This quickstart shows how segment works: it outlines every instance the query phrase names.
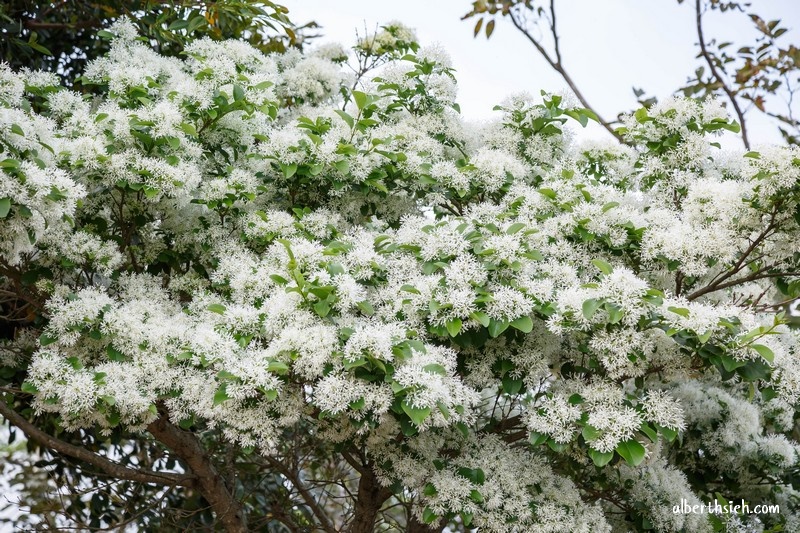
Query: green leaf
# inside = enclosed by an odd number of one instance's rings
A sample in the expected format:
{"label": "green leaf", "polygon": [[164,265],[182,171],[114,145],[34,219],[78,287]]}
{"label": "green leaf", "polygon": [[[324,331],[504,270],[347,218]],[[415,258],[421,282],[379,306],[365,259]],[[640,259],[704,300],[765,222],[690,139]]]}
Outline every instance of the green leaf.
{"label": "green leaf", "polygon": [[229,399],[227,392],[227,383],[221,383],[218,388],[214,395],[213,400],[213,405],[215,406],[221,404]]}
{"label": "green leaf", "polygon": [[525,223],[523,223],[518,222],[513,224],[507,228],[506,233],[510,235],[518,232],[525,227]]}
{"label": "green leaf", "polygon": [[46,334],[42,334],[39,338],[40,347],[41,346],[46,346],[55,342],[58,340],[56,337],[52,337]]}
{"label": "green leaf", "polygon": [[520,331],[524,333],[530,333],[533,328],[533,324],[532,320],[530,316],[524,316],[516,319],[510,323],[511,326]]}
{"label": "green leaf", "polygon": [[114,396],[108,395],[104,395],[100,398],[109,406],[113,406],[116,404],[116,400]]}
{"label": "green leaf", "polygon": [[764,345],[758,344],[753,344],[749,346],[758,353],[762,358],[771,363],[774,361],[774,354],[772,350],[768,347]]}
{"label": "green leaf", "polygon": [[117,36],[116,35],[109,31],[105,30],[101,30],[97,32],[97,36],[102,39],[109,40],[113,39]]}
{"label": "green leaf", "polygon": [[274,373],[281,375],[288,373],[289,369],[288,365],[286,363],[279,361],[269,361],[267,369],[268,371]]}
{"label": "green leaf", "polygon": [[211,304],[207,306],[207,310],[217,314],[224,315],[226,308],[223,304]]}
{"label": "green leaf", "polygon": [[519,393],[522,389],[524,383],[522,379],[514,379],[507,375],[502,378],[502,385],[503,391],[507,394],[511,395],[515,395]]}
{"label": "green leaf", "polygon": [[689,317],[690,313],[689,309],[671,306],[667,308],[669,311],[684,317],[687,318]]}
{"label": "green leaf", "polygon": [[321,300],[316,302],[313,307],[316,313],[321,317],[325,317],[330,313],[331,308],[327,300]]}
{"label": "green leaf", "polygon": [[234,84],[233,89],[233,93],[234,101],[240,101],[244,99],[245,98],[245,94],[244,90],[242,86],[238,84]]}
{"label": "green leaf", "polygon": [[448,420],[452,417],[451,413],[447,406],[441,401],[437,401],[437,406],[445,419]]}
{"label": "green leaf", "polygon": [[279,285],[286,285],[288,284],[288,280],[279,275],[275,274],[271,274],[269,277],[276,283]]}
{"label": "green leaf", "polygon": [[362,301],[357,303],[357,307],[361,310],[362,313],[368,316],[372,316],[375,312],[373,306],[367,301]]}
{"label": "green leaf", "polygon": [[501,334],[509,327],[510,323],[506,321],[502,321],[494,319],[491,319],[488,328],[489,333],[492,338],[496,338]]}
{"label": "green leaf", "polygon": [[657,424],[655,425],[658,430],[665,438],[668,442],[672,442],[678,435],[678,431],[673,429],[663,427]]}
{"label": "green leaf", "polygon": [[658,435],[657,431],[650,426],[650,425],[645,422],[643,422],[640,427],[640,431],[646,435],[652,442],[656,442]]}
{"label": "green leaf", "polygon": [[630,440],[619,443],[615,451],[629,464],[633,466],[637,466],[642,463],[645,457],[645,447],[635,440]]}
{"label": "green leaf", "polygon": [[622,308],[614,304],[606,303],[604,307],[607,311],[609,315],[609,321],[611,324],[615,324],[619,322],[622,318],[624,314]]}
{"label": "green leaf", "polygon": [[365,399],[362,395],[358,400],[351,402],[350,401],[349,407],[353,410],[359,410],[363,409],[366,404]]}
{"label": "green leaf", "polygon": [[554,200],[556,199],[556,193],[553,189],[545,188],[540,188],[542,189],[538,189],[538,192],[548,198]]}
{"label": "green leaf", "polygon": [[345,370],[349,370],[363,366],[367,364],[367,361],[365,357],[360,357],[352,361],[345,359],[343,366]]}
{"label": "green leaf", "polygon": [[34,385],[27,381],[24,381],[21,386],[21,391],[24,393],[31,394],[35,394],[39,392],[38,388]]}
{"label": "green leaf", "polygon": [[476,311],[472,313],[469,316],[478,322],[484,327],[488,327],[491,320],[488,315],[484,312],[480,311]]}
{"label": "green leaf", "polygon": [[33,40],[30,40],[27,44],[33,49],[39,52],[48,56],[52,56],[53,55],[50,51],[50,50]]}
{"label": "green leaf", "polygon": [[428,524],[432,523],[438,519],[438,515],[433,512],[430,507],[426,506],[423,511],[423,519],[424,523]]}
{"label": "green leaf", "polygon": [[600,300],[592,298],[583,302],[582,308],[582,312],[584,316],[587,320],[590,320],[602,303]]}
{"label": "green leaf", "polygon": [[460,318],[456,318],[446,322],[446,327],[448,332],[451,337],[457,336],[460,331],[462,326],[462,322]]}
{"label": "green leaf", "polygon": [[585,441],[590,442],[595,440],[602,434],[599,430],[592,426],[586,423],[582,429],[581,433]]}
{"label": "green leaf", "polygon": [[458,474],[472,482],[479,485],[483,485],[485,482],[485,474],[483,470],[479,468],[471,469],[466,467],[458,468]]}
{"label": "green leaf", "polygon": [[408,292],[414,294],[421,294],[420,291],[413,286],[408,284],[404,284],[406,285],[401,286],[400,291]]}
{"label": "green leaf", "polygon": [[288,164],[290,165],[281,164],[280,166],[282,170],[283,174],[286,179],[290,178],[296,173],[298,166],[297,164]]}
{"label": "green leaf", "polygon": [[573,393],[568,399],[568,403],[572,405],[578,405],[585,402],[584,398],[579,394],[577,393]]}
{"label": "green leaf", "polygon": [[207,25],[207,21],[205,17],[198,14],[189,21],[187,28],[187,33],[191,34],[193,32],[205,25]]}
{"label": "green leaf", "polygon": [[128,357],[118,350],[113,347],[112,345],[108,345],[106,349],[107,355],[109,360],[113,361],[124,362],[128,360]]}
{"label": "green leaf", "polygon": [[594,464],[598,467],[602,467],[609,463],[614,456],[614,452],[601,452],[590,448],[588,453]]}
{"label": "green leaf", "polygon": [[607,262],[601,259],[593,259],[592,264],[599,269],[602,273],[606,275],[610,275],[613,271],[613,267]]}
{"label": "green leaf", "polygon": [[5,218],[8,214],[10,210],[11,206],[11,199],[7,197],[0,199],[0,218]]}
{"label": "green leaf", "polygon": [[253,86],[252,87],[253,90],[264,90],[274,85],[274,83],[270,81],[263,81]]}
{"label": "green leaf", "polygon": [[634,117],[639,123],[643,123],[653,119],[649,117],[647,109],[643,107],[639,109],[634,113]]}
{"label": "green leaf", "polygon": [[355,122],[353,117],[347,113],[341,110],[335,110],[335,111],[348,125],[351,129],[354,127]]}
{"label": "green leaf", "polygon": [[181,123],[180,128],[188,135],[193,135],[191,136],[197,135],[197,131],[195,126],[190,123],[185,122]]}
{"label": "green leaf", "polygon": [[533,446],[538,446],[545,443],[549,438],[547,434],[542,434],[534,432],[531,432],[529,436],[529,441]]}
{"label": "green leaf", "polygon": [[423,371],[429,372],[440,375],[445,376],[447,375],[447,371],[445,367],[439,364],[432,363],[423,367]]}
{"label": "green leaf", "polygon": [[21,136],[24,136],[24,132],[20,126],[16,124],[12,124],[11,127],[11,132]]}
{"label": "green leaf", "polygon": [[431,409],[428,407],[423,407],[421,408],[412,406],[405,401],[404,400],[401,404],[402,409],[405,414],[408,415],[411,420],[416,426],[420,426],[424,421],[431,413]]}
{"label": "green leaf", "polygon": [[168,27],[169,30],[173,31],[185,29],[188,25],[188,21],[183,19],[181,20],[177,20],[171,23]]}
{"label": "green leaf", "polygon": [[363,109],[367,103],[367,95],[363,92],[353,90],[352,94],[359,110]]}
{"label": "green leaf", "polygon": [[738,368],[745,366],[748,363],[745,361],[739,361],[728,355],[719,356],[719,360],[720,360],[724,369],[728,372],[732,372]]}

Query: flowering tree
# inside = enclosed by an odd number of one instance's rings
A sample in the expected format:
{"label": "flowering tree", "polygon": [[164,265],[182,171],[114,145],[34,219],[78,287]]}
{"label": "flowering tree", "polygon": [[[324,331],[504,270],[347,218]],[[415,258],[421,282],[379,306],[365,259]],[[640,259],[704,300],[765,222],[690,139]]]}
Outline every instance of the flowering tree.
{"label": "flowering tree", "polygon": [[[673,99],[628,116],[620,133],[630,145],[575,144],[565,123],[593,120],[593,114],[562,96],[515,97],[498,107],[499,120],[477,127],[459,119],[453,70],[439,48],[420,48],[411,32],[397,23],[361,40],[351,52],[358,65],[346,70],[347,53],[337,46],[267,57],[243,42],[200,40],[187,46],[185,60],[155,54],[126,22],[113,26],[110,54],[90,63],[81,80],[103,96],[92,100],[58,86],[55,74],[0,69],[0,277],[5,340],[0,349],[0,416],[55,457],[41,464],[76,490],[63,522],[111,526],[133,521],[161,529],[221,526],[228,531],[372,531],[376,529],[518,531],[714,531],[737,525],[800,529],[796,408],[800,393],[799,337],[775,310],[800,294],[800,149],[767,147],[746,153],[724,151],[709,138],[722,129],[737,130],[717,102]],[[715,497],[781,504],[781,514],[757,516],[675,514],[672,506]]]}

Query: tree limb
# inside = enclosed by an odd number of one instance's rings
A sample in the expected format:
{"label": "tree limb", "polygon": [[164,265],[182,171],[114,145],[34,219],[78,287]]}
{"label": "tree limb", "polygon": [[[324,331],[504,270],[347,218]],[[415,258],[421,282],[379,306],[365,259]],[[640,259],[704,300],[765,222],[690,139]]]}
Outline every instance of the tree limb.
{"label": "tree limb", "polygon": [[702,26],[702,17],[701,0],[696,0],[695,4],[696,14],[696,27],[701,54],[708,65],[712,74],[719,84],[732,104],[740,123],[743,142],[745,149],[749,150],[750,146],[747,133],[744,115],[733,92],[728,86],[716,67],[713,60],[706,46]]}
{"label": "tree limb", "polygon": [[754,280],[745,278],[731,282],[725,282],[742,270],[747,262],[748,258],[752,253],[762,242],[768,238],[776,226],[776,213],[774,210],[770,215],[770,221],[766,228],[759,234],[742,254],[738,261],[727,271],[718,275],[706,286],[693,292],[687,296],[687,300],[692,301],[703,295],[741,283]]}
{"label": "tree limb", "polygon": [[5,401],[0,401],[0,415],[22,431],[28,438],[55,452],[77,459],[96,467],[112,477],[131,481],[171,486],[192,486],[194,476],[160,472],[131,468],[115,462],[79,446],[72,445],[42,431],[14,410]]}
{"label": "tree limb", "polygon": [[581,103],[585,108],[590,110],[596,115],[599,122],[606,130],[620,142],[625,142],[621,135],[617,133],[608,121],[604,120],[594,107],[590,105],[573,80],[564,67],[561,58],[559,43],[556,27],[556,18],[553,1],[551,1],[550,7],[551,11],[550,28],[554,38],[555,48],[555,57],[552,57],[544,48],[530,33],[524,26],[518,15],[515,15],[513,10],[509,12],[509,16],[513,24],[526,38],[536,49],[554,70],[559,73]]}
{"label": "tree limb", "polygon": [[266,458],[270,465],[280,473],[295,487],[320,523],[320,528],[324,531],[331,533],[335,533],[336,530],[328,518],[324,511],[319,505],[314,496],[302,482],[297,474],[273,457],[267,456]]}
{"label": "tree limb", "polygon": [[177,455],[189,467],[196,477],[196,485],[213,510],[217,518],[222,524],[227,533],[243,533],[247,531],[246,521],[243,509],[240,503],[235,497],[230,488],[225,485],[223,477],[218,473],[210,458],[196,436],[189,432],[181,430],[168,421],[164,412],[157,420],[148,425],[148,430],[154,437]]}

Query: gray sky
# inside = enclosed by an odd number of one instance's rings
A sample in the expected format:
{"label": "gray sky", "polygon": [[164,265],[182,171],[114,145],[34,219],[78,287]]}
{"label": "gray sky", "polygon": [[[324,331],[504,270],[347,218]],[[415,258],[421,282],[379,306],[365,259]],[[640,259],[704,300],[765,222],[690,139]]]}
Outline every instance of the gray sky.
{"label": "gray sky", "polygon": [[[556,4],[563,62],[589,103],[608,119],[637,105],[631,86],[643,87],[648,94],[663,98],[682,85],[698,66],[693,1],[680,5],[674,0],[559,0]],[[459,85],[459,102],[465,119],[480,120],[493,116],[492,107],[511,94],[527,91],[537,96],[540,89],[556,92],[567,86],[508,20],[499,20],[490,41],[482,35],[473,39],[473,27],[477,19],[459,20],[470,8],[470,0],[284,0],[291,19],[300,23],[313,20],[322,26],[320,43],[333,41],[348,45],[354,43],[356,30],[362,35],[389,21],[398,20],[415,29],[422,44],[440,42],[452,56]],[[781,18],[791,31],[783,37],[784,45],[800,42],[800,0],[752,0],[753,10],[767,20]],[[734,13],[707,16],[706,38],[717,37],[720,41],[751,42],[756,35],[746,15]],[[755,110],[747,115],[753,145],[780,141],[777,131],[758,116]],[[579,137],[608,137],[600,127],[591,127]]]}

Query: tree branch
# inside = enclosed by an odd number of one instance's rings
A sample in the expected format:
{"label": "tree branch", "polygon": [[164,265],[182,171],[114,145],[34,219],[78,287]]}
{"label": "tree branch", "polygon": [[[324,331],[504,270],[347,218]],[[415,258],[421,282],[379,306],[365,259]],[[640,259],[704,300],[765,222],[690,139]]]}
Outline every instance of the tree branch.
{"label": "tree branch", "polygon": [[210,458],[195,435],[175,427],[166,417],[164,412],[157,420],[148,425],[148,430],[154,437],[177,455],[189,467],[196,477],[196,484],[204,498],[208,501],[216,516],[228,533],[245,533],[247,529],[245,515],[240,503],[225,484],[223,478],[217,471]]}
{"label": "tree branch", "polygon": [[728,86],[716,67],[713,60],[706,46],[702,26],[702,11],[701,0],[696,0],[695,4],[696,12],[696,27],[701,54],[707,63],[712,74],[719,84],[732,104],[740,123],[743,142],[745,149],[749,150],[750,146],[747,133],[744,115],[733,92]]}
{"label": "tree branch", "polygon": [[194,476],[160,472],[131,468],[115,462],[79,446],[72,445],[48,434],[38,428],[14,410],[5,401],[0,401],[0,415],[22,431],[28,438],[55,452],[77,459],[96,467],[112,477],[131,481],[171,486],[189,486],[193,484]]}
{"label": "tree branch", "polygon": [[271,456],[267,456],[266,459],[270,464],[274,468],[286,478],[297,490],[305,502],[319,521],[322,530],[331,533],[335,533],[336,530],[321,507],[318,504],[315,497],[301,481],[295,472],[294,472],[279,461]]}
{"label": "tree branch", "polygon": [[364,464],[365,471],[360,476],[354,514],[353,519],[347,531],[351,533],[369,533],[373,532],[378,512],[385,501],[391,496],[391,492],[388,488],[381,486],[378,482],[376,477],[368,464]]}
{"label": "tree branch", "polygon": [[608,121],[604,120],[594,107],[590,105],[564,67],[561,58],[556,27],[556,19],[553,2],[551,2],[551,11],[552,15],[550,27],[554,38],[555,46],[555,58],[551,57],[544,48],[530,33],[523,25],[518,16],[513,10],[509,12],[509,16],[513,24],[527,39],[536,49],[554,70],[559,73],[564,80],[584,107],[594,113],[597,117],[600,124],[613,136],[620,142],[625,142],[621,135],[617,133]]}
{"label": "tree branch", "polygon": [[32,19],[30,19],[23,22],[24,27],[31,30],[61,30],[66,29],[70,30],[90,28],[97,28],[101,26],[101,21],[96,19],[84,21],[70,22],[43,22]]}
{"label": "tree branch", "polygon": [[738,261],[727,271],[717,276],[706,286],[693,292],[687,296],[687,300],[692,301],[703,295],[747,281],[752,281],[752,279],[743,278],[730,282],[724,283],[739,272],[746,264],[748,258],[752,253],[764,240],[768,238],[776,226],[776,213],[774,210],[770,215],[770,221],[766,228],[759,234],[742,254]]}

